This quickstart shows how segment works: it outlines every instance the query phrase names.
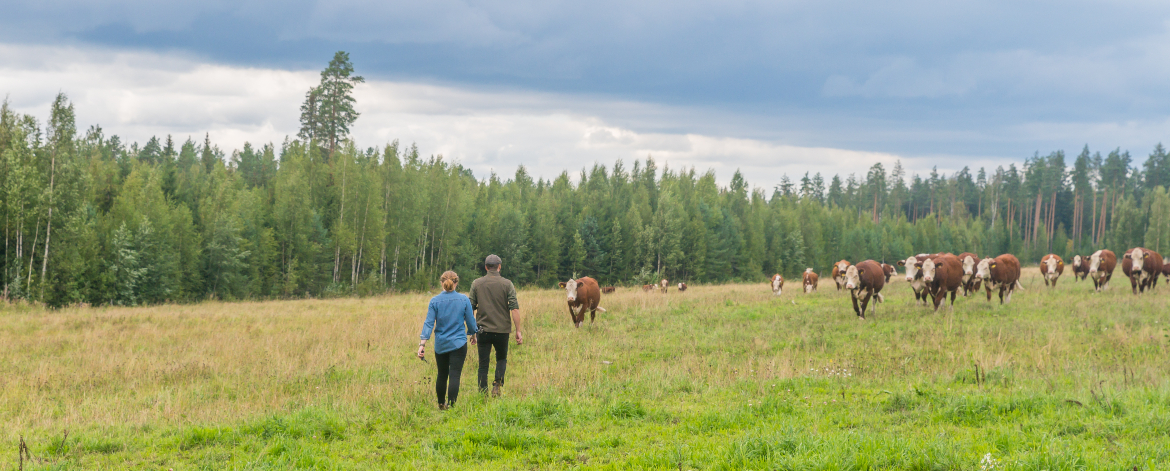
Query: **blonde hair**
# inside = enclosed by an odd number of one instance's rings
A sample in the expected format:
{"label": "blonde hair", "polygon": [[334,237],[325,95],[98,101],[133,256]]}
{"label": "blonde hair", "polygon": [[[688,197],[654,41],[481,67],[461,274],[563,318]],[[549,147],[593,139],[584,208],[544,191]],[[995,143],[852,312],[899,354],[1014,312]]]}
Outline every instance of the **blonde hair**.
{"label": "blonde hair", "polygon": [[441,276],[440,281],[445,292],[446,291],[454,291],[455,288],[459,281],[459,276],[453,271],[445,271]]}

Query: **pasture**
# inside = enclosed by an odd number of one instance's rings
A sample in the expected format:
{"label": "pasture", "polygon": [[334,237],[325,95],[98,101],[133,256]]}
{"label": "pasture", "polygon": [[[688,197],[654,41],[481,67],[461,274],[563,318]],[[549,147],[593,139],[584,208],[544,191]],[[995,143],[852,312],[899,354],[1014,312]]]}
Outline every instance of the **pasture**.
{"label": "pasture", "polygon": [[199,304],[132,308],[82,308],[51,311],[9,305],[0,317],[0,469],[16,469],[21,437],[32,454],[23,469],[756,469],[900,469],[979,470],[1170,469],[1170,287],[1135,297],[1118,271],[1108,292],[1094,295],[1091,282],[1064,276],[1056,290],[1047,290],[1034,267],[1025,269],[1021,289],[1005,307],[980,295],[957,300],[954,310],[917,307],[905,279],[897,277],[883,290],[886,300],[866,322],[854,317],[848,296],[823,275],[818,294],[801,294],[799,280],[786,280],[784,294],[775,298],[766,283],[694,287],[665,295],[627,287],[603,296],[597,324],[572,328],[562,290],[522,290],[519,296],[525,319],[525,344],[512,347],[503,398],[486,398],[475,392],[476,353],[469,352],[459,404],[441,413],[433,400],[433,343],[428,344],[428,364],[413,357],[428,295],[400,295],[375,298]]}

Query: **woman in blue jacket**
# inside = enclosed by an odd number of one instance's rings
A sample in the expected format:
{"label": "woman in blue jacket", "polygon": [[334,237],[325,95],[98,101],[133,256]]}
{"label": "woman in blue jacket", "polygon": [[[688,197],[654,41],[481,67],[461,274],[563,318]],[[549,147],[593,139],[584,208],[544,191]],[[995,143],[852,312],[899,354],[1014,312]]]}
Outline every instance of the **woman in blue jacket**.
{"label": "woman in blue jacket", "polygon": [[467,353],[467,343],[476,344],[475,334],[478,330],[469,298],[455,291],[459,278],[454,271],[445,271],[440,280],[444,291],[430,300],[426,319],[421,332],[418,353],[420,360],[425,358],[425,344],[433,332],[435,339],[435,363],[438,369],[436,380],[436,393],[440,409],[445,410],[455,405],[458,394],[462,369]]}

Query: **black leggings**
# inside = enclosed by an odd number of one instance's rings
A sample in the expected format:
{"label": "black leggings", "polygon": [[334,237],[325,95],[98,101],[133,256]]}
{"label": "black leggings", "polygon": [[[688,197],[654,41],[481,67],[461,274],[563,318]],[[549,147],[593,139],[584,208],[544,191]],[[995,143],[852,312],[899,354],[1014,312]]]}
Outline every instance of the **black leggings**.
{"label": "black leggings", "polygon": [[466,344],[458,349],[440,354],[435,354],[436,364],[438,371],[436,379],[436,393],[439,404],[443,404],[446,396],[446,404],[449,408],[455,404],[459,391],[461,374],[468,349]]}
{"label": "black leggings", "polygon": [[507,354],[509,339],[509,333],[481,332],[478,336],[479,368],[478,371],[478,382],[480,390],[486,390],[488,386],[487,380],[490,363],[490,356],[493,346],[496,351],[496,369],[494,379],[495,383],[503,385],[507,361]]}

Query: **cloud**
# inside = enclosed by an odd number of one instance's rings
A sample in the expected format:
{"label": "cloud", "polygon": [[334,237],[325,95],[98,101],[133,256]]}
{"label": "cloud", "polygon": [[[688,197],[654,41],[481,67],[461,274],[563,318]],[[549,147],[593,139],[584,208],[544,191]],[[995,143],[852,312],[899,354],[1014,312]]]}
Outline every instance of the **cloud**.
{"label": "cloud", "polygon": [[[628,163],[651,156],[662,166],[716,170],[719,181],[726,183],[738,168],[753,185],[771,189],[785,174],[794,179],[806,173],[863,175],[875,162],[890,168],[899,159],[908,172],[927,173],[934,165],[947,174],[967,165],[974,169],[1022,161],[1034,151],[1077,150],[1087,142],[1095,149],[1130,148],[1139,156],[1170,131],[1170,118],[1084,121],[1034,119],[1009,121],[990,128],[963,128],[940,118],[941,124],[869,118],[822,110],[797,109],[783,112],[731,112],[717,107],[672,105],[603,96],[546,92],[500,87],[476,87],[420,81],[372,79],[356,88],[357,108],[362,115],[353,128],[353,137],[361,147],[380,146],[394,140],[417,144],[422,152],[459,161],[482,177],[493,171],[508,177],[522,164],[533,174],[552,179],[565,170],[574,178],[578,171],[598,163],[607,166],[620,159]],[[200,139],[205,132],[224,149],[238,149],[245,143],[278,143],[298,132],[299,107],[307,89],[318,81],[318,71],[236,66],[210,62],[195,56],[76,46],[36,46],[0,44],[0,88],[16,110],[44,118],[55,94],[64,90],[75,103],[80,127],[96,124],[128,141],[144,142],[152,136]],[[1012,150],[1005,153],[983,151],[997,146]],[[902,65],[904,71],[920,66],[911,62]]]}

